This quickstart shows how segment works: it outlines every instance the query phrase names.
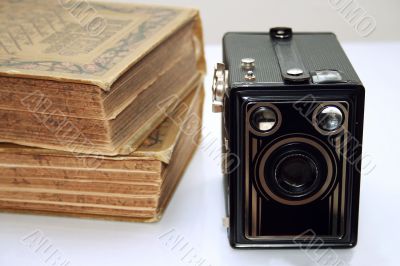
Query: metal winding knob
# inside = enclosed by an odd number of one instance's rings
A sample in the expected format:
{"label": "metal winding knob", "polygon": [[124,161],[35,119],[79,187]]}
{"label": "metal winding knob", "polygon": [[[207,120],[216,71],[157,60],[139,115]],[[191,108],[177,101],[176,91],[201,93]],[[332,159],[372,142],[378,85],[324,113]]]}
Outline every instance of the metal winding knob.
{"label": "metal winding knob", "polygon": [[223,109],[223,105],[224,95],[228,86],[228,72],[225,68],[225,64],[221,63],[217,63],[214,70],[214,74],[212,90],[212,109],[214,113],[222,112]]}

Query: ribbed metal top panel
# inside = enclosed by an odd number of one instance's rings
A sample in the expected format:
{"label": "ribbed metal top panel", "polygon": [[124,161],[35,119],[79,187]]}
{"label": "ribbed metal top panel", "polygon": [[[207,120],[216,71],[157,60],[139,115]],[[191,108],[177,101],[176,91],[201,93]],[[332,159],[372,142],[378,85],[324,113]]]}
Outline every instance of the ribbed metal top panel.
{"label": "ribbed metal top panel", "polygon": [[[245,82],[244,77],[246,71],[241,69],[241,59],[250,57],[256,59],[256,67],[254,71],[257,78],[255,82],[278,83],[283,82],[277,57],[268,33],[227,33],[224,38],[224,62],[227,66],[229,70],[230,80],[230,84]],[[345,80],[361,83],[357,75],[334,34],[322,33],[311,34],[309,33],[294,33],[292,40],[296,45],[307,72],[325,69],[334,69],[343,72]]]}

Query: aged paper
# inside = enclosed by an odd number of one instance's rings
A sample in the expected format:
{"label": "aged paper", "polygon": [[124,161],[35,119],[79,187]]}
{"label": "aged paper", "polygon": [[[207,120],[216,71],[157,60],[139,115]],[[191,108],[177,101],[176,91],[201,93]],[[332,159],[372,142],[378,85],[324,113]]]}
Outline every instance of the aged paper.
{"label": "aged paper", "polygon": [[[149,158],[156,159],[168,164],[171,158],[171,154],[175,147],[181,134],[186,134],[195,139],[202,132],[191,129],[191,126],[201,123],[202,118],[201,114],[197,114],[196,108],[203,105],[204,92],[203,85],[199,84],[197,88],[183,101],[178,104],[172,113],[168,113],[167,117],[143,142],[135,151],[128,155],[107,157],[81,154],[77,154],[55,150],[37,148],[8,143],[0,143],[0,154],[6,153],[9,154],[21,154],[42,156],[51,155],[49,156],[81,157],[97,157],[109,160],[128,160],[144,158]],[[190,123],[187,122],[190,118]]]}
{"label": "aged paper", "polygon": [[197,17],[197,11],[188,9],[182,9],[154,6],[123,4],[99,3],[82,0],[55,0],[51,1],[35,0],[1,0],[0,5],[0,75],[7,75],[45,79],[62,80],[96,85],[106,90],[131,66],[183,25]]}

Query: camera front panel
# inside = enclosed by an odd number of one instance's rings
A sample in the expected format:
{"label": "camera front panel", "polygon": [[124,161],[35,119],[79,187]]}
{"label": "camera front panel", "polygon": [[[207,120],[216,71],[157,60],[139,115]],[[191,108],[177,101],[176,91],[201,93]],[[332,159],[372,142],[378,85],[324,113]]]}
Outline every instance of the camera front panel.
{"label": "camera front panel", "polygon": [[[361,142],[360,127],[362,120],[363,90],[356,87],[343,90],[332,86],[325,88],[315,88],[275,89],[259,87],[255,90],[246,88],[231,94],[232,105],[238,108],[229,115],[238,114],[235,120],[231,117],[234,140],[230,140],[232,150],[236,151],[240,161],[239,168],[230,175],[229,179],[236,178],[236,190],[230,189],[235,198],[232,202],[237,208],[232,213],[237,215],[233,222],[236,226],[231,233],[236,234],[231,242],[234,246],[249,245],[254,247],[266,245],[287,246],[294,246],[309,242],[310,237],[320,236],[326,245],[341,246],[354,245],[356,241],[357,227],[360,158],[361,154]],[[239,125],[235,131],[234,124]]]}

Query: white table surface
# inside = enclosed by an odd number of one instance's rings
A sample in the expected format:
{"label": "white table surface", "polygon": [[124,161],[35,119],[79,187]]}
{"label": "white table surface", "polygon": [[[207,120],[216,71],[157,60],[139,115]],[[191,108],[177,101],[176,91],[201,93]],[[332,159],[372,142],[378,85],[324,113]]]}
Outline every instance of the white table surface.
{"label": "white table surface", "polygon": [[[224,214],[224,203],[219,161],[215,159],[220,140],[219,115],[211,113],[210,89],[212,65],[221,59],[221,50],[219,46],[211,46],[206,48],[209,74],[205,81],[207,94],[204,112],[204,140],[189,166],[162,220],[154,224],[146,224],[15,214],[0,214],[0,266],[15,266],[24,265],[35,266],[52,265],[56,256],[60,256],[59,265],[65,260],[69,266],[108,265],[128,266],[137,265],[197,265],[189,257],[197,256],[197,260],[204,260],[203,266],[214,265],[326,265],[312,260],[316,258],[299,250],[234,250],[230,248],[222,221]],[[350,250],[334,250],[340,259],[348,265],[399,265],[400,215],[400,165],[399,161],[400,99],[400,43],[352,43],[343,45],[367,90],[364,137],[364,154],[370,155],[370,160],[377,166],[373,171],[362,178],[359,238],[359,246]],[[47,241],[46,250],[35,250],[27,244],[36,236],[40,236]],[[178,239],[177,244],[173,245],[174,239]],[[46,261],[54,251],[54,256]]]}

